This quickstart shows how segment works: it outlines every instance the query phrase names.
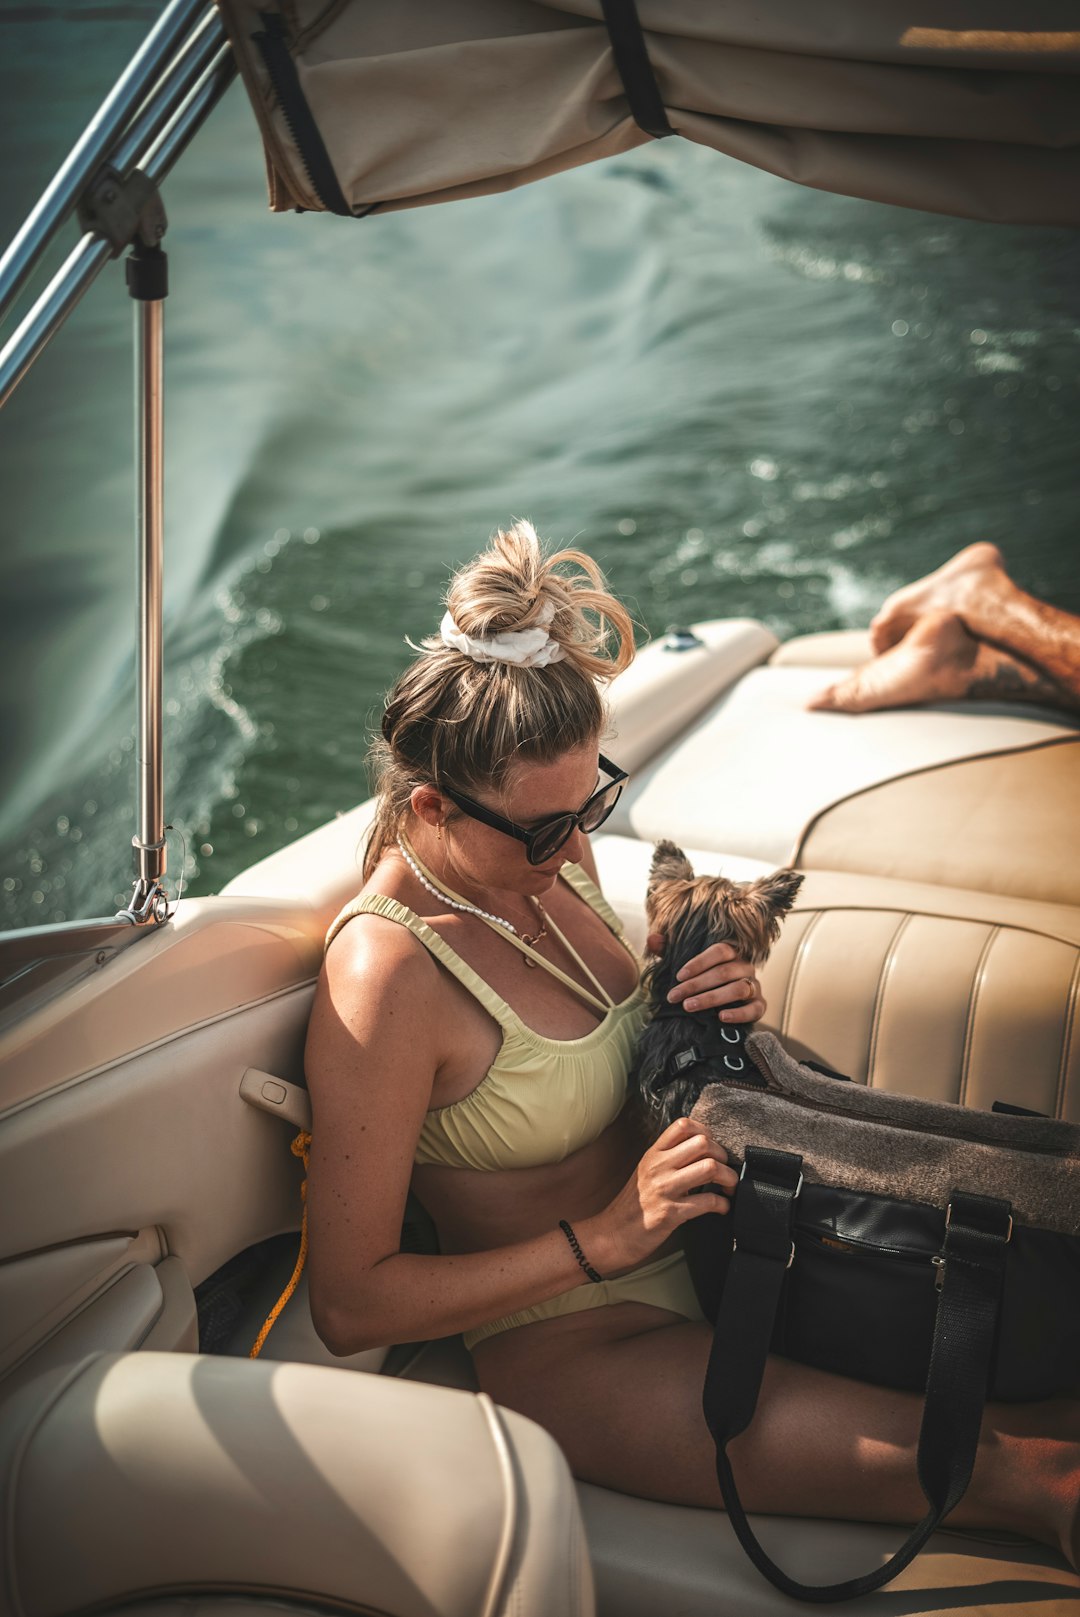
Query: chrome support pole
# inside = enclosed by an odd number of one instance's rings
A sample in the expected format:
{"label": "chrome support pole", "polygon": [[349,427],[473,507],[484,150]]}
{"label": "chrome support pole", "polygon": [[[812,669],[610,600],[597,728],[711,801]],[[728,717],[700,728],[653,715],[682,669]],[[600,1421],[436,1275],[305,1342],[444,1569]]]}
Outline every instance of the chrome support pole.
{"label": "chrome support pole", "polygon": [[41,353],[112,257],[112,250],[109,243],[89,235],[84,235],[14,332],[0,354],[0,409],[5,404]]}
{"label": "chrome support pole", "polygon": [[[0,409],[113,255],[114,249],[97,235],[85,234],[0,352]],[[149,179],[159,185],[237,75],[230,45],[221,45],[164,130],[159,132],[140,166]]]}
{"label": "chrome support pole", "polygon": [[160,185],[237,76],[238,66],[230,44],[226,42],[219,49],[198,83],[168,127],[157,139],[141,165],[155,184]]}
{"label": "chrome support pole", "polygon": [[[0,406],[4,402],[109,260],[133,244],[126,266],[128,288],[134,300],[135,360],[136,533],[138,577],[137,638],[137,831],[132,839],[136,880],[130,904],[113,917],[24,929],[0,936],[0,1020],[9,1023],[106,963],[169,917],[168,899],[161,882],[166,872],[162,732],[162,595],[164,519],[163,432],[163,303],[167,290],[167,265],[160,243],[167,225],[157,189],[231,84],[238,70],[215,7],[202,0],[171,0],[149,39],[97,115],[0,264],[0,316],[12,302],[66,216],[78,209],[84,234],[0,353]],[[202,18],[151,94],[146,94],[201,8]],[[130,209],[129,234],[121,226],[124,206]]]}
{"label": "chrome support pole", "polygon": [[227,54],[231,53],[219,13],[212,6],[185,43],[180,53],[108,159],[123,175],[142,162],[152,143],[175,115],[177,109],[206,72],[221,55],[223,45]]}
{"label": "chrome support pole", "polygon": [[159,880],[166,870],[162,770],[162,592],[164,525],[163,484],[163,345],[164,301],[157,300],[135,304],[138,491],[137,496],[137,545],[139,560],[138,648],[138,740],[136,752],[138,788],[137,876],[145,883]]}
{"label": "chrome support pole", "polygon": [[136,491],[135,508],[137,577],[137,725],[136,748],[137,830],[133,838],[135,881],[132,899],[122,915],[137,923],[165,919],[168,899],[161,884],[166,870],[163,787],[162,704],[163,645],[162,640],[162,594],[164,547],[164,301],[167,291],[167,258],[161,248],[136,242],[126,264],[128,287],[134,303]]}
{"label": "chrome support pole", "polygon": [[206,0],[172,0],[99,110],[0,261],[0,320],[11,306],[52,236],[76,207],[78,199],[111,148],[151,90],[159,74],[206,4]]}

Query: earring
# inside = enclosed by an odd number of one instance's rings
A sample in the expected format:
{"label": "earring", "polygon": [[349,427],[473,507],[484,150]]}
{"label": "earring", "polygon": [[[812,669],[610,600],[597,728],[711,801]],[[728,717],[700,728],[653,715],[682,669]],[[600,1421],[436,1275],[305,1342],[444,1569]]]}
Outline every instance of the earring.
{"label": "earring", "polygon": [[437,836],[437,840],[441,842],[442,838],[442,822],[437,822],[436,828]]}

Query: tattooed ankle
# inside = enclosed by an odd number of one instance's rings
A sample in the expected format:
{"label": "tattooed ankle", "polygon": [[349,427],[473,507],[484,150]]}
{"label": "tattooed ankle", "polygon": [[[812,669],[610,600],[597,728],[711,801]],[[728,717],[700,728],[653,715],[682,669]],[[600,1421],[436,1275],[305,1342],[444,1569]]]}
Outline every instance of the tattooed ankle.
{"label": "tattooed ankle", "polygon": [[1052,706],[1076,708],[1077,704],[1062,687],[1035,669],[1012,658],[1001,656],[993,668],[979,673],[971,682],[966,695],[971,699],[1034,702]]}

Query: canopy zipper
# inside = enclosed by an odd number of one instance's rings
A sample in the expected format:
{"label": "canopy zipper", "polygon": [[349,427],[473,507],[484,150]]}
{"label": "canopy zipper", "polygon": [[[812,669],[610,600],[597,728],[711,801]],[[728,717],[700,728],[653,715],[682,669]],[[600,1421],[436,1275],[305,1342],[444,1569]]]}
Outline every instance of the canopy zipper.
{"label": "canopy zipper", "polygon": [[301,88],[298,72],[287,42],[281,16],[274,12],[260,11],[259,15],[266,31],[251,36],[261,53],[265,67],[277,96],[280,112],[297,150],[304,173],[316,197],[327,210],[349,217],[354,216],[342,192],[323,140]]}

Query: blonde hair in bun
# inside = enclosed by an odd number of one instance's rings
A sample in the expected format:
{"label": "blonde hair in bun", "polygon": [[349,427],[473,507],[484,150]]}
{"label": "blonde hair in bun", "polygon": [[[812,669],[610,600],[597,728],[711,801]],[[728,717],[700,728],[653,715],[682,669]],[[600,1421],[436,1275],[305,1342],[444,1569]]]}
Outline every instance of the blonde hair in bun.
{"label": "blonde hair in bun", "polygon": [[609,719],[601,688],[630,664],[635,651],[631,616],[609,591],[595,560],[573,548],[546,555],[530,521],[519,520],[494,534],[488,549],[454,573],[445,601],[457,627],[474,640],[535,627],[553,609],[546,633],[562,647],[562,657],[541,667],[477,660],[434,635],[427,637],[388,695],[381,730],[370,753],[378,799],[376,818],[365,850],[365,879],[407,818],[413,788],[444,783],[471,795],[503,785],[515,763],[549,763],[572,749],[599,739]]}

